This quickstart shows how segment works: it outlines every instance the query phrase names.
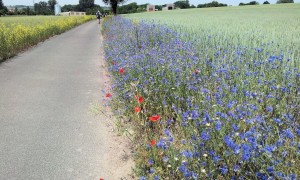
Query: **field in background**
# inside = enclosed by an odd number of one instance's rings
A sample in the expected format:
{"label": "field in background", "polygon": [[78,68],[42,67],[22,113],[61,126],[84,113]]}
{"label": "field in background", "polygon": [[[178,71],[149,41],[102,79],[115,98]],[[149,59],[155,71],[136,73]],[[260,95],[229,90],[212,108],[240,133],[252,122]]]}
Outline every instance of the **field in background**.
{"label": "field in background", "polygon": [[94,18],[93,16],[67,17],[45,16],[20,16],[16,17],[1,17],[0,20],[0,61],[1,61],[13,56],[21,51],[46,39],[50,37],[61,33],[78,25],[90,20]]}
{"label": "field in background", "polygon": [[[300,47],[300,4],[280,4],[278,5],[269,5],[247,6],[231,7],[209,8],[167,11],[144,13],[138,13],[124,16],[135,19],[141,19],[158,22],[162,24],[166,24],[172,26],[182,34],[187,34],[193,36],[193,37],[198,36],[203,39],[205,35],[215,39],[213,46],[218,46],[239,45],[250,47],[258,47],[266,43],[275,43],[276,45],[269,50],[278,51],[280,50],[299,53]],[[205,41],[203,45],[205,46]]]}
{"label": "field in background", "polygon": [[[131,19],[120,16],[106,19],[103,25],[105,56],[110,71],[113,77],[111,87],[105,96],[109,104],[125,125],[130,121],[135,136],[137,173],[142,180],[149,179],[287,179],[295,180],[299,179],[300,149],[300,68],[299,52],[300,22],[300,4],[290,4],[286,5],[270,5],[182,10],[125,15]],[[122,120],[124,116],[128,117],[128,121]]]}

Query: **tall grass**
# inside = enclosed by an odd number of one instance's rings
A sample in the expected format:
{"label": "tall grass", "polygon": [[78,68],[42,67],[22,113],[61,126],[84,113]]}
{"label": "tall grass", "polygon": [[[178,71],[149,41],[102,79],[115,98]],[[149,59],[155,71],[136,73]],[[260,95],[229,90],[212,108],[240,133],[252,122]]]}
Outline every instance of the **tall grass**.
{"label": "tall grass", "polygon": [[4,17],[0,18],[0,62],[8,58],[13,56],[19,52],[46,39],[50,37],[61,33],[76,26],[92,19],[93,17],[88,16],[78,17],[48,17],[41,16],[37,17]]}
{"label": "tall grass", "polygon": [[[300,80],[299,57],[297,53],[296,45],[287,41],[281,41],[281,35],[270,28],[261,26],[262,32],[273,32],[265,35],[263,39],[255,29],[260,26],[258,21],[234,19],[235,27],[222,26],[225,20],[217,18],[213,23],[206,21],[205,26],[200,22],[196,26],[202,30],[193,29],[182,31],[183,25],[185,29],[192,26],[187,22],[177,26],[163,25],[147,21],[131,20],[120,17],[107,20],[103,25],[105,55],[109,69],[113,77],[112,92],[107,92],[107,97],[116,113],[129,118],[135,131],[137,173],[143,179],[297,179],[300,175],[298,166],[300,159]],[[232,13],[236,8],[230,9],[215,8],[213,13],[203,13],[202,16],[210,17],[221,13],[225,14]],[[167,12],[167,18],[183,16],[184,11]],[[295,28],[290,34],[286,34],[288,39],[299,37],[299,30]],[[271,23],[281,26],[274,18]],[[186,16],[181,19],[193,19],[193,16]],[[284,8],[289,6],[272,6],[276,9],[280,7]],[[238,24],[243,21],[248,28]]]}

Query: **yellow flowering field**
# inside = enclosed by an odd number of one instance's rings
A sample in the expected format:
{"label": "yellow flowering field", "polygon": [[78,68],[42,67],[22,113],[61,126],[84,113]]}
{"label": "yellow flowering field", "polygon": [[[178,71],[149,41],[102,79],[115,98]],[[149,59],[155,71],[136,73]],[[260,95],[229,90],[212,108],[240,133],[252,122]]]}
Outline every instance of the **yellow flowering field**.
{"label": "yellow flowering field", "polygon": [[65,32],[65,31],[90,20],[94,18],[93,16],[64,17],[46,16],[37,16],[31,17],[26,16],[22,17],[1,17],[0,20],[0,62],[8,58],[13,56],[19,52],[36,44],[52,36]]}

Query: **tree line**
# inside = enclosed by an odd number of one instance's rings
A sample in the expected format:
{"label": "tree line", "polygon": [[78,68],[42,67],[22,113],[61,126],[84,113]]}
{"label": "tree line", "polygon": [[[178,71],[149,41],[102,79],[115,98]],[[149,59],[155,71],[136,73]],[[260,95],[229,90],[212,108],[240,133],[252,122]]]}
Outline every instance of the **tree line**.
{"label": "tree line", "polygon": [[[14,6],[14,9],[10,10],[3,4],[2,0],[0,0],[0,16],[7,15],[54,15],[55,7],[56,3],[57,5],[57,0],[40,1],[41,2],[34,3],[33,7],[25,6]],[[102,12],[105,12],[100,5],[95,4],[95,0],[79,0],[79,3],[75,5],[65,5],[61,7],[62,12],[75,11],[87,12],[85,13],[88,15],[94,15],[98,10]]]}
{"label": "tree line", "polygon": [[[9,11],[7,7],[3,4],[2,0],[0,0],[0,16],[5,15],[54,15],[54,10],[55,4],[57,4],[56,0],[41,1],[34,4],[33,9],[28,6],[18,9],[17,5],[13,11]],[[134,13],[145,12],[148,4],[143,4],[139,5],[135,2],[126,5],[118,6],[121,4],[126,2],[128,0],[102,0],[106,5],[110,5],[112,14],[118,14],[116,13],[123,14]],[[98,10],[104,13],[109,13],[109,10],[104,9],[99,5],[95,4],[95,0],[79,0],[79,3],[75,5],[65,5],[61,8],[62,12],[77,11],[86,12],[87,15],[94,15]],[[183,0],[174,2],[175,8],[184,9],[192,8],[196,8],[194,5],[190,5],[189,0]],[[220,3],[216,1],[211,1],[213,2],[202,4],[197,4],[197,8],[221,7],[227,6],[227,4]],[[249,3],[245,3],[241,2],[238,6],[252,5],[256,5],[260,4],[256,1],[250,1]],[[294,0],[278,0],[276,4],[285,3],[294,3]],[[155,5],[155,9],[161,10],[166,5]],[[262,4],[270,4],[267,0]]]}

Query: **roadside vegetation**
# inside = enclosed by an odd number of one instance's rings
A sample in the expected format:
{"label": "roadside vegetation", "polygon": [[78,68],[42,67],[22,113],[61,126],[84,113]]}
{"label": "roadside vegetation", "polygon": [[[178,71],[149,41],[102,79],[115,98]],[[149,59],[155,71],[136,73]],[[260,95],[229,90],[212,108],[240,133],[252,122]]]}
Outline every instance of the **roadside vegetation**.
{"label": "roadside vegetation", "polygon": [[4,17],[0,18],[0,62],[15,55],[21,51],[26,49],[50,37],[64,32],[78,25],[88,21],[94,18],[94,16],[62,17],[47,16],[29,17],[23,16],[25,17]]}
{"label": "roadside vegetation", "polygon": [[[133,127],[136,147],[136,173],[143,179],[298,179],[300,175],[298,166],[300,159],[300,76],[299,30],[300,22],[299,4],[293,5],[253,6],[240,7],[188,10],[135,14],[126,18],[120,16],[105,19],[103,26],[105,56],[109,70],[113,77],[111,88],[105,95],[116,115],[128,119]],[[289,26],[290,31],[283,31]]]}

